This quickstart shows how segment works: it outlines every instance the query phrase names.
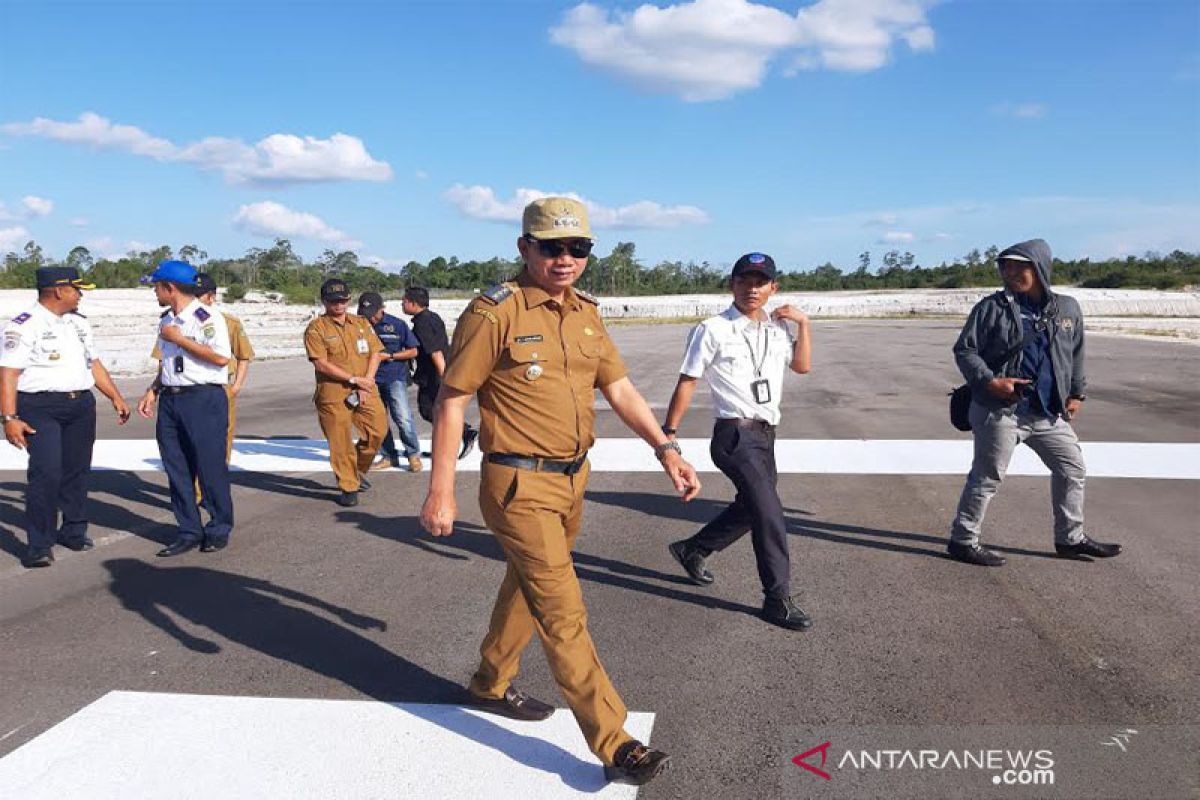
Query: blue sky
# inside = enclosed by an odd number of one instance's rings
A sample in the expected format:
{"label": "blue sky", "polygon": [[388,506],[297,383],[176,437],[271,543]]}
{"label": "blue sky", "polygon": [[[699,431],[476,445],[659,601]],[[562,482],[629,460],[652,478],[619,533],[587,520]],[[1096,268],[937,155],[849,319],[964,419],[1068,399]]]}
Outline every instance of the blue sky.
{"label": "blue sky", "polygon": [[286,235],[306,257],[347,246],[384,267],[441,255],[471,258],[514,254],[520,206],[537,192],[573,192],[589,201],[601,255],[619,241],[634,241],[645,264],[672,258],[729,264],[748,249],[772,253],[787,269],[807,269],[829,260],[851,268],[862,251],[912,250],[920,263],[933,264],[971,250],[1041,235],[1064,257],[1106,257],[1200,247],[1200,3],[1156,0],[1134,2],[854,0],[762,3],[710,0],[671,4],[502,2],[68,3],[1,1],[0,12],[0,253],[34,238],[55,256],[84,243],[98,256],[159,244],[198,244],[214,256],[233,256]]}

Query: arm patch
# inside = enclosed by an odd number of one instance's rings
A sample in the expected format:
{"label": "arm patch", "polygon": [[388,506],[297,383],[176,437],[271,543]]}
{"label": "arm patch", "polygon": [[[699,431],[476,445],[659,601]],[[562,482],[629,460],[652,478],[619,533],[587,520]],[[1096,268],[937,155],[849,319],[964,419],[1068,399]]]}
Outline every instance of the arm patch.
{"label": "arm patch", "polygon": [[204,308],[196,308],[195,315],[198,320],[202,322],[206,322],[211,316]]}
{"label": "arm patch", "polygon": [[480,296],[495,305],[498,305],[512,296],[513,290],[509,285],[502,283],[493,286],[482,292]]}
{"label": "arm patch", "polygon": [[23,312],[18,315],[12,319],[12,323],[17,324],[22,324],[31,318],[30,312]]}

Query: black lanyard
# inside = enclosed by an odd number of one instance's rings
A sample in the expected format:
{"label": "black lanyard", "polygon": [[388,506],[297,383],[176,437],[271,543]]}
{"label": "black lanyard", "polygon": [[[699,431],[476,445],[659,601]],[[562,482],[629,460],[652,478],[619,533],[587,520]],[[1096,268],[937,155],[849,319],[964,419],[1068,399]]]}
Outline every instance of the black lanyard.
{"label": "black lanyard", "polygon": [[764,323],[758,323],[762,336],[762,357],[759,359],[751,342],[743,329],[742,336],[750,351],[752,367],[756,378],[761,377],[762,370],[765,365],[769,347],[769,337],[768,332]]}

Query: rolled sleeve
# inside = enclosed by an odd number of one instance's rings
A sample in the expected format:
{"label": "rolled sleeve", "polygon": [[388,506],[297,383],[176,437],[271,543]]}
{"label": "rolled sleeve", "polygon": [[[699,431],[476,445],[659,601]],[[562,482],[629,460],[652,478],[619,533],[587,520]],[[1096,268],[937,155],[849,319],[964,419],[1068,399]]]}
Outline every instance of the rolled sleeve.
{"label": "rolled sleeve", "polygon": [[485,301],[476,301],[463,312],[456,325],[447,368],[442,378],[442,383],[462,392],[473,394],[485,383],[492,373],[502,351],[503,333],[499,322],[489,309],[483,308],[489,314],[475,313],[477,303]]}

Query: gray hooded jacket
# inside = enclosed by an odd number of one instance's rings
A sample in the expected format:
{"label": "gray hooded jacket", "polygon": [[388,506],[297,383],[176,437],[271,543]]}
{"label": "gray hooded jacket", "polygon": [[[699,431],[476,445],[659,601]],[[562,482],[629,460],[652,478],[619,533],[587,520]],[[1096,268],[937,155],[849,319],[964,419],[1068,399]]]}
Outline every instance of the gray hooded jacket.
{"label": "gray hooded jacket", "polygon": [[[965,380],[970,384],[974,401],[989,409],[1001,408],[1011,404],[990,395],[986,387],[994,377],[1020,377],[1022,354],[1019,346],[1023,340],[1023,327],[1016,297],[1012,292],[1004,288],[980,301],[972,310],[953,348],[956,363]],[[1083,396],[1086,383],[1084,364],[1084,326],[1081,310],[1075,298],[1051,292],[1051,249],[1042,238],[1014,244],[999,254],[997,264],[1007,255],[1019,255],[1032,260],[1047,296],[1044,318],[1048,324],[1049,350],[1054,373],[1057,396],[1063,407],[1069,397]],[[1005,356],[1013,350],[1018,351],[1005,361]]]}

